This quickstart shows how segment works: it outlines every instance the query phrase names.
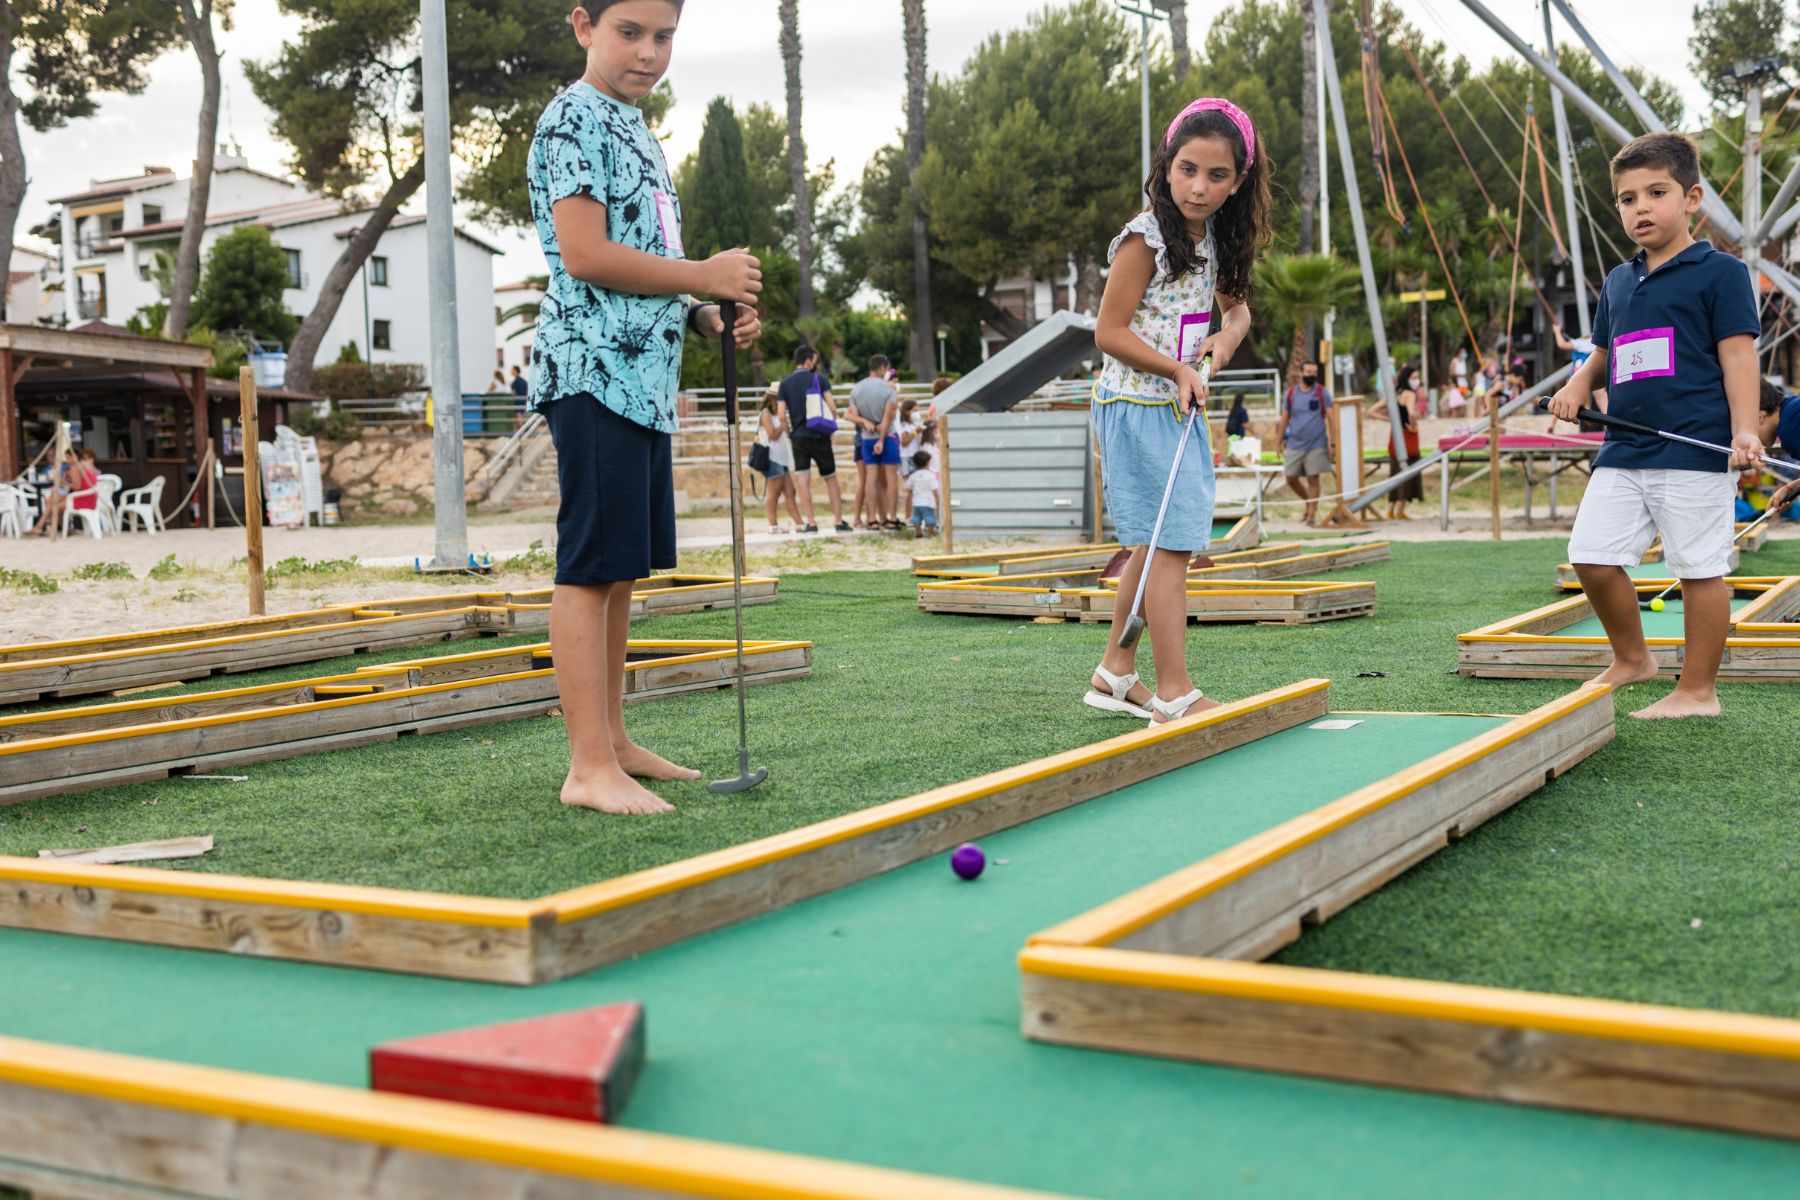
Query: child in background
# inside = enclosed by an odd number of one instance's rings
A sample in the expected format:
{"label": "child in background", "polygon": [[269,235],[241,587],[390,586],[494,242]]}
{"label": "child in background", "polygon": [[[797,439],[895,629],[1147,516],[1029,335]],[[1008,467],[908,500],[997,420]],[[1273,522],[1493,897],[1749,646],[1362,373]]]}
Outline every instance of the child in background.
{"label": "child in background", "polygon": [[[766,475],[766,516],[771,534],[797,531],[803,523],[797,502],[792,471],[793,461],[788,413],[780,398],[778,384],[771,384],[764,396],[759,413],[759,438],[769,449],[770,465]],[[793,524],[792,529],[785,530],[778,524],[778,503],[784,495]]]}
{"label": "child in background", "polygon": [[911,507],[911,525],[916,539],[936,534],[937,528],[937,475],[928,452],[922,449],[915,453],[912,460],[913,470],[906,481]]}
{"label": "child in background", "polygon": [[[1247,303],[1256,251],[1269,240],[1269,167],[1249,117],[1228,100],[1207,97],[1189,104],[1168,127],[1145,185],[1150,205],[1127,224],[1108,250],[1111,266],[1097,321],[1096,345],[1104,357],[1091,417],[1104,465],[1104,498],[1122,543],[1134,548],[1120,582],[1112,635],[1083,702],[1102,711],[1166,722],[1218,705],[1191,684],[1186,657],[1186,568],[1194,553],[1208,548],[1211,533],[1214,491],[1213,459],[1203,408],[1209,389],[1198,372],[1203,358],[1225,367],[1250,329]],[[1155,694],[1138,681],[1135,649],[1118,642],[1143,572],[1149,571],[1144,607],[1156,672]],[[1199,423],[1181,462],[1157,546],[1149,543],[1185,421]],[[1215,299],[1223,314],[1222,329],[1210,328]]]}
{"label": "child in background", "polygon": [[940,452],[938,441],[939,435],[939,428],[936,421],[926,421],[921,425],[918,436],[917,450],[927,455],[928,459],[927,466],[935,474],[939,472]]}
{"label": "child in background", "polygon": [[912,456],[917,451],[920,423],[917,417],[917,401],[908,397],[899,402],[894,430],[900,444],[900,473],[902,481],[912,473]]}
{"label": "child in background", "polygon": [[1568,553],[1612,648],[1613,662],[1594,682],[1618,688],[1654,679],[1659,669],[1644,640],[1635,586],[1624,568],[1635,565],[1660,532],[1668,571],[1682,582],[1685,652],[1679,681],[1671,694],[1633,715],[1642,718],[1676,718],[1720,714],[1715,682],[1730,621],[1730,592],[1723,580],[1733,546],[1733,510],[1738,471],[1754,463],[1764,451],[1758,432],[1757,299],[1741,262],[1692,237],[1689,224],[1702,199],[1697,148],[1680,134],[1657,132],[1631,140],[1611,161],[1612,185],[1625,232],[1642,249],[1608,275],[1594,318],[1594,351],[1550,403],[1554,416],[1573,421],[1603,379],[1607,383],[1610,414],[1713,443],[1730,443],[1730,456],[1660,438],[1608,428],[1576,518]]}
{"label": "child in background", "polygon": [[[680,234],[681,213],[661,146],[637,105],[667,72],[682,0],[584,0],[569,16],[574,35],[585,54],[585,72],[553,98],[538,121],[527,164],[528,199],[549,272],[534,339],[530,395],[550,427],[558,461],[557,559],[550,632],[571,755],[561,802],[611,813],[664,813],[672,807],[635,780],[697,780],[701,773],[669,762],[629,739],[621,708],[633,582],[676,563],[672,442],[684,331],[748,346],[761,334],[754,302],[762,287],[759,261],[745,249],[728,249],[702,262],[685,259]],[[737,325],[726,332],[718,305],[690,303],[693,292],[738,302]]]}

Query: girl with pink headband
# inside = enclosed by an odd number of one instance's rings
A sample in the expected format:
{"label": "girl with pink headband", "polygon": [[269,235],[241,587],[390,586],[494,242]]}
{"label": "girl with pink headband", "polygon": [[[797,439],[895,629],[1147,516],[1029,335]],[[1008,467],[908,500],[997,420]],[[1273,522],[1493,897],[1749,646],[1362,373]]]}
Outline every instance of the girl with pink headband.
{"label": "girl with pink headband", "polygon": [[[1097,321],[1096,344],[1104,360],[1094,394],[1093,422],[1102,460],[1104,499],[1122,543],[1133,548],[1119,584],[1119,597],[1134,597],[1141,573],[1148,571],[1144,608],[1157,682],[1153,693],[1136,673],[1136,646],[1122,647],[1118,636],[1132,612],[1128,603],[1116,604],[1113,632],[1083,702],[1100,711],[1162,723],[1218,705],[1191,682],[1186,656],[1186,572],[1190,559],[1210,544],[1215,485],[1200,361],[1210,356],[1215,369],[1228,365],[1251,326],[1248,298],[1256,253],[1269,242],[1269,166],[1249,116],[1225,98],[1202,98],[1187,106],[1170,124],[1144,186],[1149,206],[1126,224],[1109,249],[1110,270]],[[1186,420],[1198,421],[1174,483],[1157,545],[1148,545]]]}

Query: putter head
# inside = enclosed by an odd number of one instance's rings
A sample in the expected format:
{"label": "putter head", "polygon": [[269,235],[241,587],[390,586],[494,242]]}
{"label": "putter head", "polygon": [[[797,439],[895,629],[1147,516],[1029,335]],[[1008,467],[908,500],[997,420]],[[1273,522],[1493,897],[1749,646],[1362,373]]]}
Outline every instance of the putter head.
{"label": "putter head", "polygon": [[722,794],[732,794],[747,791],[757,786],[767,778],[768,772],[767,767],[759,767],[745,772],[735,779],[714,781],[708,784],[709,791]]}
{"label": "putter head", "polygon": [[1145,623],[1142,617],[1134,614],[1128,618],[1119,635],[1118,643],[1121,648],[1128,649],[1135,647],[1145,627]]}

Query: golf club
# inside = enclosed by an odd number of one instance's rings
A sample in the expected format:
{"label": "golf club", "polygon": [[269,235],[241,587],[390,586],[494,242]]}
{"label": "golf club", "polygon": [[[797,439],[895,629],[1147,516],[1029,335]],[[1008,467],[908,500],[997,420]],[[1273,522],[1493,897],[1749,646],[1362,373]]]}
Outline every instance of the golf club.
{"label": "golf club", "polygon": [[[1197,407],[1188,414],[1172,463],[1138,582],[1131,612],[1120,632],[1118,645],[1126,650],[1135,647],[1145,626],[1142,608],[1150,566],[1160,535],[1189,437],[1197,421],[1204,419],[1204,407]],[[1212,365],[1210,354],[1199,364],[1199,373],[1202,383],[1208,382]]]}
{"label": "golf club", "polygon": [[728,450],[728,471],[733,557],[733,589],[736,657],[736,687],[739,722],[739,777],[709,782],[709,790],[715,793],[740,793],[755,787],[768,777],[767,767],[750,768],[747,744],[747,720],[745,700],[744,641],[742,611],[742,581],[744,573],[744,548],[738,426],[739,421],[735,329],[738,308],[734,301],[722,301],[719,306],[723,324],[722,347]]}
{"label": "golf club", "polygon": [[[1652,435],[1676,442],[1710,450],[1729,456],[1737,453],[1730,447],[1658,429],[1590,408],[1584,408],[1578,411],[1576,419],[1579,423],[1613,428],[1625,431]],[[1763,465],[1794,478],[1800,478],[1800,464],[1784,459],[1762,454],[1757,461]],[[1550,398],[1540,396],[1536,406],[1543,411],[1549,412]]]}
{"label": "golf club", "polygon": [[[1770,504],[1759,516],[1734,535],[1733,545],[1771,516],[1780,511],[1775,504]],[[1673,591],[1680,586],[1681,580],[1675,580],[1654,597],[1647,601],[1640,601],[1640,609],[1644,611],[1655,611],[1654,606],[1657,602],[1662,601]]]}

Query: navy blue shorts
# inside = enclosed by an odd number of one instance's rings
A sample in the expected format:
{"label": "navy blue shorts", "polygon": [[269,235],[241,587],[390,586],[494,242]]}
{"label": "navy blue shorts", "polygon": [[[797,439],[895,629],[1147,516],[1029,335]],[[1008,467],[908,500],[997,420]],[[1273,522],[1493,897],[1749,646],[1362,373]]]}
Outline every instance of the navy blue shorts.
{"label": "navy blue shorts", "polygon": [[634,423],[607,408],[588,393],[562,397],[544,409],[558,458],[559,500],[555,583],[570,585],[595,585],[638,579],[676,567],[676,537],[671,435]]}

